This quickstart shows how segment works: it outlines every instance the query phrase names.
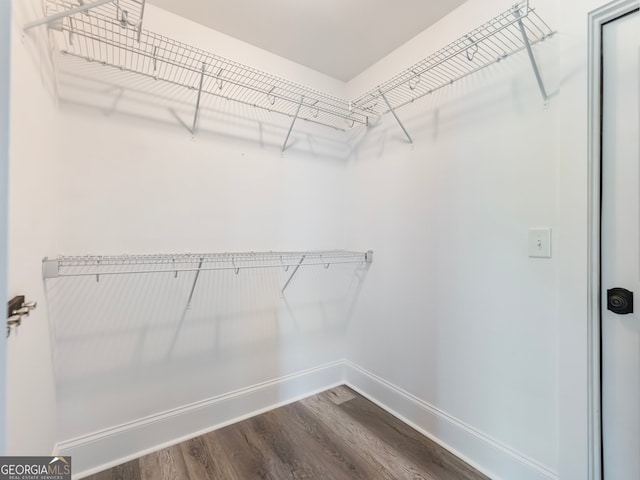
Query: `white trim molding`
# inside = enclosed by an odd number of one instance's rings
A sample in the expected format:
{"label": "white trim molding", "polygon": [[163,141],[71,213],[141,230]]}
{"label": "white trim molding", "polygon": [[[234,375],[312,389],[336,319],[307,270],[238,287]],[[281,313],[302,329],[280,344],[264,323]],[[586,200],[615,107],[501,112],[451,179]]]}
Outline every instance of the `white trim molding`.
{"label": "white trim molding", "polygon": [[345,361],[345,383],[359,393],[468,463],[494,480],[558,480],[558,473],[552,469],[521,453],[410,393],[349,361]]}
{"label": "white trim molding", "polygon": [[347,385],[388,412],[417,430],[494,480],[558,480],[557,472],[404,390],[346,359],[330,363],[143,418],[59,443],[53,454],[72,455],[74,462],[74,479],[82,478],[161,449],[343,384]]}
{"label": "white trim molding", "polygon": [[640,8],[640,2],[636,0],[614,0],[589,13],[588,18],[588,123],[589,127],[588,164],[588,282],[588,393],[588,480],[602,480],[601,399],[601,360],[600,356],[601,338],[600,252],[601,198],[601,155],[602,57],[602,26],[607,23],[632,11]]}
{"label": "white trim molding", "polygon": [[55,450],[56,454],[73,456],[74,479],[82,478],[153,452],[304,398],[334,387],[343,384],[344,361],[340,360],[214,397],[72,439],[60,442]]}

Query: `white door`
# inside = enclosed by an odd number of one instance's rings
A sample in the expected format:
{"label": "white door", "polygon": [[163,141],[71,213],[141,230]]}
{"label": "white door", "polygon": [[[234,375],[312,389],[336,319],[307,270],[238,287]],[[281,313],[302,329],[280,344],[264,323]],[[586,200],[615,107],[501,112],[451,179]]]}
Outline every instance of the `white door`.
{"label": "white door", "polygon": [[[640,13],[636,11],[603,26],[603,81],[602,224],[602,362],[603,457],[605,480],[640,480]],[[626,292],[611,290],[618,287],[635,293],[634,313],[625,313]]]}

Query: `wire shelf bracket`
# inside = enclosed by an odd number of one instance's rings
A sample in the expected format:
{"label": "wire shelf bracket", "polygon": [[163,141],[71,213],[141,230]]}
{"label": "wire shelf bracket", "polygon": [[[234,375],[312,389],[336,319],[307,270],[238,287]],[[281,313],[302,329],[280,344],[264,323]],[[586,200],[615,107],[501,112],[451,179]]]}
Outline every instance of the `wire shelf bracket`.
{"label": "wire shelf bracket", "polygon": [[203,62],[202,66],[198,92],[195,111],[192,129],[192,135],[195,136],[197,132],[197,125],[199,116],[200,104],[201,101],[203,84],[206,70],[206,64]]}
{"label": "wire shelf bracket", "polygon": [[304,96],[302,96],[297,108],[295,114],[293,118],[287,134],[282,148],[283,153],[286,149],[288,142],[290,136],[292,131],[300,112],[301,107],[304,102]]}
{"label": "wire shelf bracket", "polygon": [[295,275],[300,267],[303,263],[306,257],[307,256],[303,255],[293,271],[282,288],[281,291],[281,297],[284,297],[284,293],[286,289],[289,285]]}
{"label": "wire shelf bracket", "polygon": [[383,99],[387,105],[390,111],[401,128],[408,139],[409,143],[413,145],[413,141],[411,137],[405,127],[396,113],[394,109],[389,102],[387,98],[381,90],[380,94]]}
{"label": "wire shelf bracket", "polygon": [[523,22],[519,7],[516,5],[514,8],[514,16],[516,17],[526,50],[532,66],[544,103],[545,107],[547,107],[549,102],[549,98],[534,55],[529,38],[526,31],[526,28]]}
{"label": "wire shelf bracket", "polygon": [[194,295],[201,271],[203,262],[204,262],[204,258],[201,258],[198,265],[192,286],[190,292],[185,309],[185,312],[190,309],[191,309],[193,297]]}

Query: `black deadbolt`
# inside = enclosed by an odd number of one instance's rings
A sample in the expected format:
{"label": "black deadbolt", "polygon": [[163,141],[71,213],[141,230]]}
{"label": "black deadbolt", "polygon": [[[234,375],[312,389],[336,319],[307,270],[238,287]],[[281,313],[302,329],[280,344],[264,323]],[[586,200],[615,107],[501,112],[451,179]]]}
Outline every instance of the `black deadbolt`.
{"label": "black deadbolt", "polygon": [[607,309],[617,314],[628,314],[633,313],[633,292],[630,291],[623,288],[614,288],[607,290]]}

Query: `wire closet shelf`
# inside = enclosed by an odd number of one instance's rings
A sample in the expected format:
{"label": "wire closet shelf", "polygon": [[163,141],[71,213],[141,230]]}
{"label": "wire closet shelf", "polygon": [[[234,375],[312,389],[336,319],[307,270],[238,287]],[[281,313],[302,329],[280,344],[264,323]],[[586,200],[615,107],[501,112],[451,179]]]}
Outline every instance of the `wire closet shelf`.
{"label": "wire closet shelf", "polygon": [[296,271],[299,267],[314,266],[322,266],[326,268],[335,264],[363,264],[372,262],[372,252],[357,252],[341,250],[329,251],[281,252],[206,253],[131,255],[115,255],[59,256],[51,258],[47,257],[43,258],[43,278],[95,276],[97,280],[104,275],[171,273],[177,276],[180,272],[193,272],[227,270],[234,271],[237,275],[241,269],[281,268],[287,272],[292,266]]}
{"label": "wire closet shelf", "polygon": [[[59,27],[65,33],[63,53],[187,88],[198,92],[238,102],[250,106],[342,130],[366,122],[364,116],[350,108],[349,102],[178,41],[144,29],[137,30],[122,25],[113,9],[109,15],[106,4],[101,10],[90,10],[81,15],[68,16]],[[67,11],[78,4],[69,0],[48,0],[48,14]]]}
{"label": "wire closet shelf", "polygon": [[530,5],[528,0],[522,1],[469,33],[351,101],[332,96],[142,28],[145,0],[47,0],[47,18],[60,17],[56,22],[44,21],[32,22],[29,28],[37,24],[47,23],[63,33],[63,53],[104,65],[183,87],[197,92],[196,109],[192,132],[196,131],[201,94],[208,94],[293,118],[283,150],[296,120],[300,119],[345,131],[355,125],[368,125],[370,121],[395,110],[523,50],[527,51],[544,100],[548,98],[531,47],[555,33]]}
{"label": "wire closet shelf", "polygon": [[[406,105],[439,89],[455,82],[523,50],[529,50],[531,46],[550,37],[555,33],[530,5],[528,1],[523,1],[467,34],[362,95],[353,101],[354,108],[367,116],[380,116]],[[546,101],[546,94],[541,83],[541,89]],[[534,69],[538,78],[537,67],[534,62]]]}

